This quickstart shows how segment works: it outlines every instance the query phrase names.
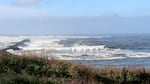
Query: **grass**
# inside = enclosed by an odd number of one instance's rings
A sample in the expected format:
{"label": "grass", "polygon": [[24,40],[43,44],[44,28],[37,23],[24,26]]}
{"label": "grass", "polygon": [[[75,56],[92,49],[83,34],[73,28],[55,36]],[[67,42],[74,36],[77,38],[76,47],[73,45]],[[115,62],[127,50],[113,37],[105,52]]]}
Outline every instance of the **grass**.
{"label": "grass", "polygon": [[26,55],[20,56],[14,55],[10,53],[4,51],[0,51],[0,84],[150,84],[150,70],[142,68],[138,68],[130,67],[132,68],[127,67],[121,68],[117,68],[108,66],[103,68],[97,69],[91,66],[79,64],[74,64],[67,62],[53,59],[49,60],[45,57],[44,58],[40,57],[36,57],[38,56],[32,54],[30,55]]}

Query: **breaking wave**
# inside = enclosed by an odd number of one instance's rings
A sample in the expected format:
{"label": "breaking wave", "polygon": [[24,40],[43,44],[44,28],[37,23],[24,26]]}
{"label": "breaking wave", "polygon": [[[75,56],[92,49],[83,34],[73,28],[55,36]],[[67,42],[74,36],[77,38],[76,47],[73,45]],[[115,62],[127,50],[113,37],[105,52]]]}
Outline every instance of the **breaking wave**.
{"label": "breaking wave", "polygon": [[[36,53],[41,54],[45,53],[51,57],[51,56],[55,56],[53,57],[64,60],[107,60],[120,59],[131,58],[135,58],[150,57],[150,53],[148,52],[136,51],[128,49],[124,49],[117,47],[113,47],[106,44],[100,42],[99,40],[105,40],[104,38],[110,39],[112,37],[110,36],[19,36],[13,37],[1,36],[0,39],[0,45],[5,45],[0,47],[2,48],[0,49],[6,48],[11,45],[15,45],[15,44],[20,42],[24,40],[25,39],[30,39],[30,42],[24,42],[23,45],[20,44],[16,47],[20,49],[21,50],[15,50],[11,49],[7,50],[12,53],[18,54],[18,53],[31,51]],[[113,42],[111,39],[108,44],[113,43]],[[25,44],[27,46],[22,46]]]}

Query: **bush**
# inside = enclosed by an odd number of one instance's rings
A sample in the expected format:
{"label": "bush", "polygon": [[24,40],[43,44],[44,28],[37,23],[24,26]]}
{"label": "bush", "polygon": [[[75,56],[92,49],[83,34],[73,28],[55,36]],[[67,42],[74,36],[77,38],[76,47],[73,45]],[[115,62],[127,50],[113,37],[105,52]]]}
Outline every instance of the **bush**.
{"label": "bush", "polygon": [[128,67],[121,68],[109,67],[105,67],[100,69],[96,69],[90,66],[86,65],[77,64],[73,64],[68,62],[53,59],[49,60],[45,58],[38,57],[35,55],[26,55],[20,56],[14,55],[4,51],[0,51],[0,84],[150,84],[150,70],[142,68],[140,69],[133,68],[131,69]]}

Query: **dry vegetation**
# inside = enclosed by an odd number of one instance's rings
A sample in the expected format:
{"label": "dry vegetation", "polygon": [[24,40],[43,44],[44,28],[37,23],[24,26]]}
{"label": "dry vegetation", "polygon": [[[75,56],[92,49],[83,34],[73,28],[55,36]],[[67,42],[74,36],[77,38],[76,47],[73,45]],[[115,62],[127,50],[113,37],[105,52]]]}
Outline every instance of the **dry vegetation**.
{"label": "dry vegetation", "polygon": [[130,67],[118,68],[110,67],[110,66],[98,69],[94,68],[90,66],[79,64],[74,64],[67,62],[59,60],[55,60],[53,59],[49,60],[45,57],[46,58],[41,58],[34,55],[22,56],[20,56],[14,55],[4,51],[0,51],[0,84],[150,84],[150,70],[146,70],[143,68],[132,68],[134,67],[128,68]]}

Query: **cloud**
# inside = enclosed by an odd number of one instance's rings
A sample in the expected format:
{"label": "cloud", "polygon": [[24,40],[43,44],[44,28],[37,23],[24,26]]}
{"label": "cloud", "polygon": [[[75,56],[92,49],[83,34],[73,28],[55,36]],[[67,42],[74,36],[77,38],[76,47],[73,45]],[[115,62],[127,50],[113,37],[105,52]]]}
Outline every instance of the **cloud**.
{"label": "cloud", "polygon": [[48,11],[47,10],[37,9],[31,8],[21,7],[7,6],[0,6],[0,17],[6,18],[9,17],[18,17],[22,16],[20,17],[29,16],[44,16],[48,14]]}
{"label": "cloud", "polygon": [[33,5],[38,3],[42,0],[16,0],[16,3],[19,5]]}

